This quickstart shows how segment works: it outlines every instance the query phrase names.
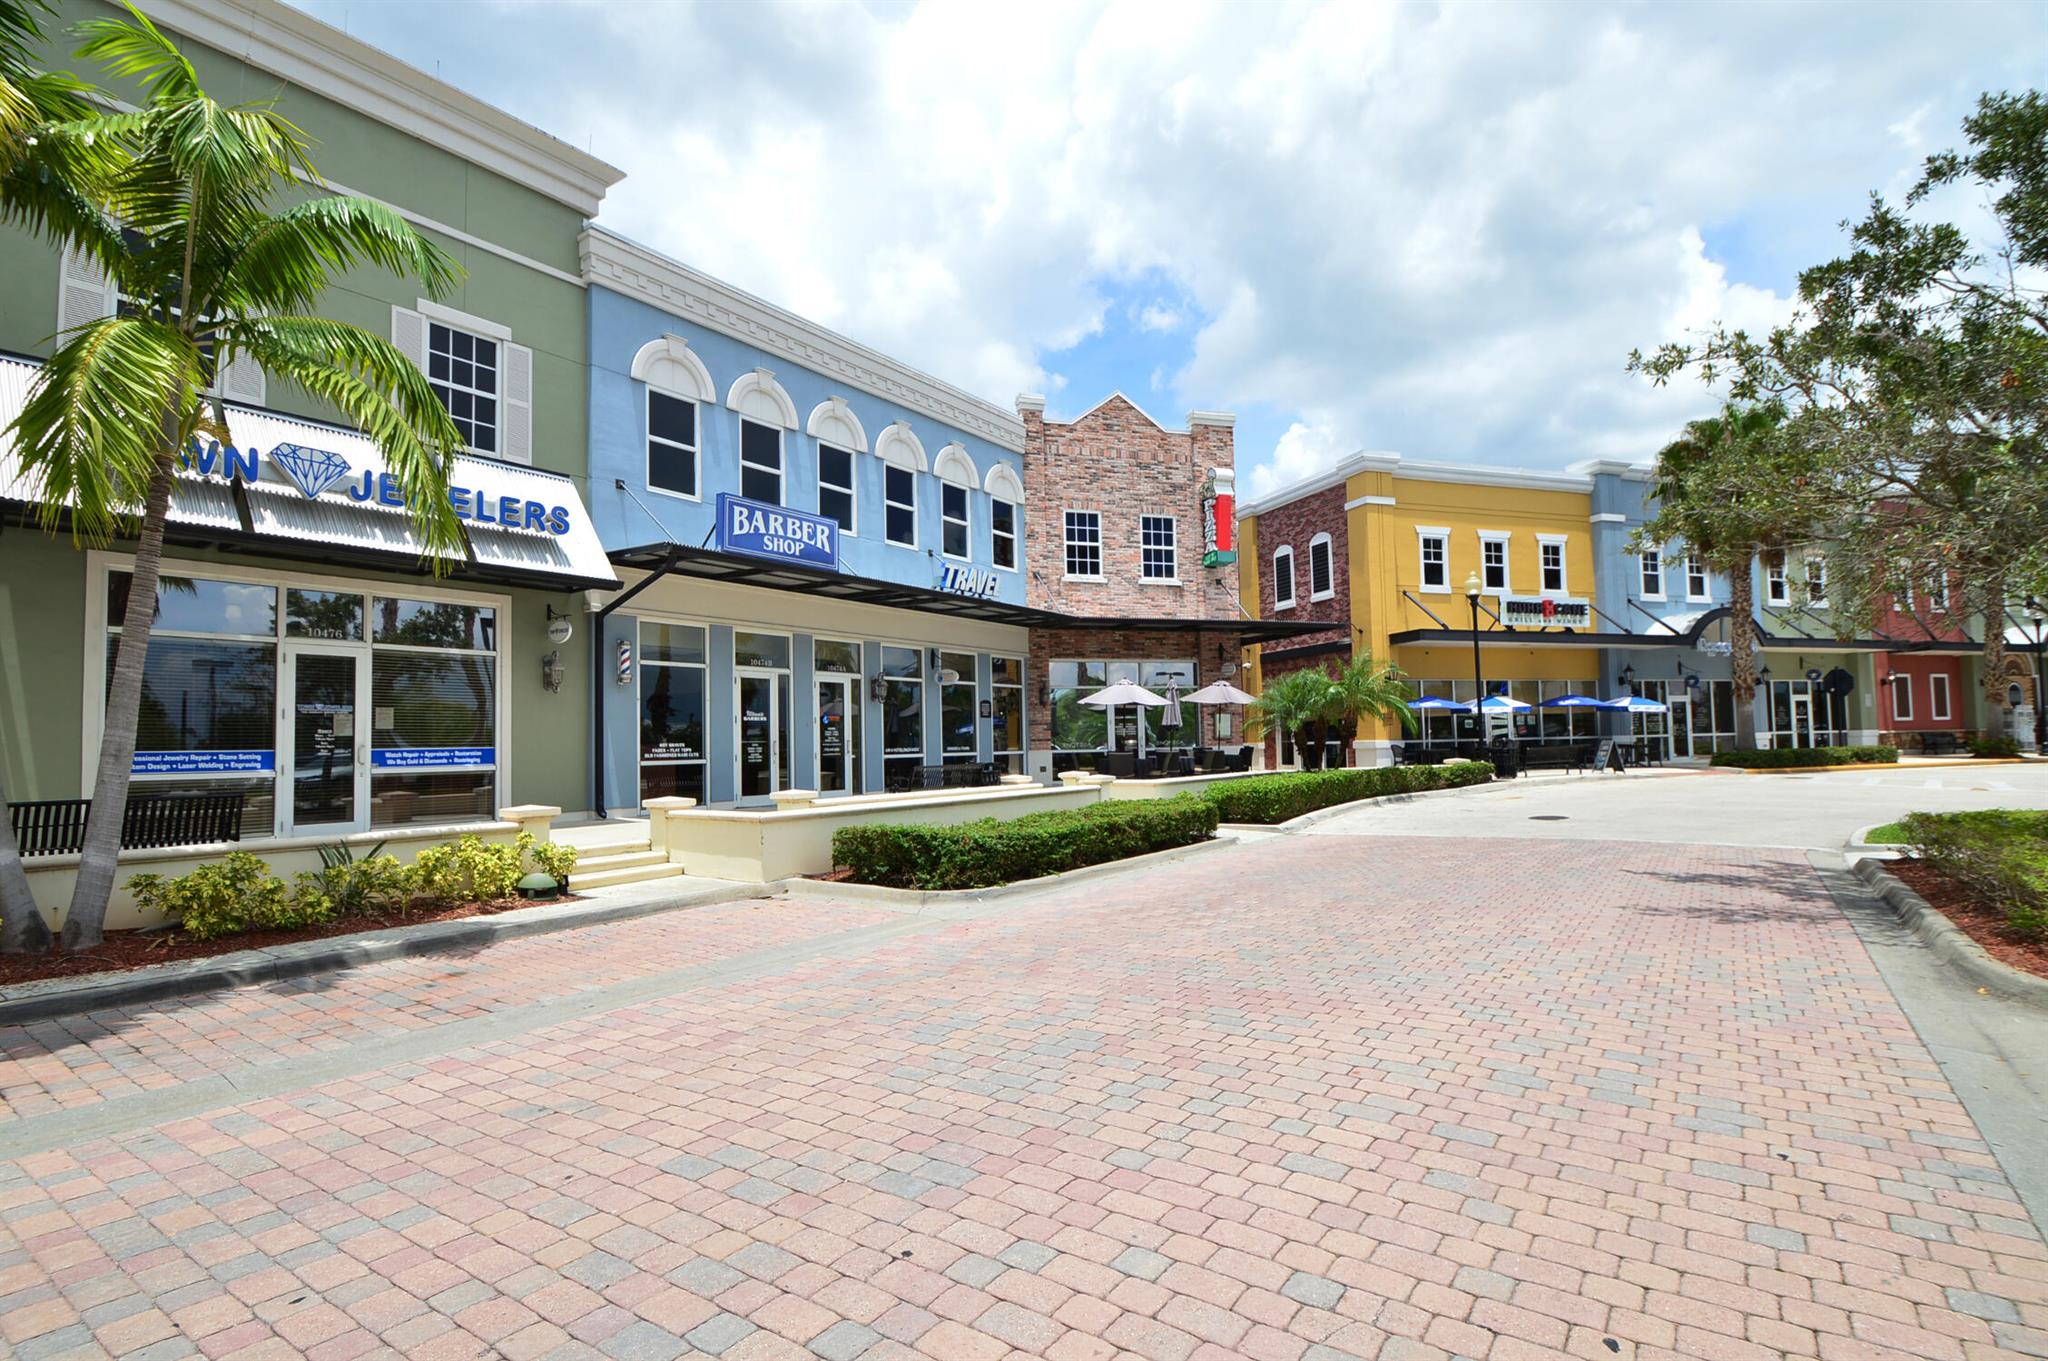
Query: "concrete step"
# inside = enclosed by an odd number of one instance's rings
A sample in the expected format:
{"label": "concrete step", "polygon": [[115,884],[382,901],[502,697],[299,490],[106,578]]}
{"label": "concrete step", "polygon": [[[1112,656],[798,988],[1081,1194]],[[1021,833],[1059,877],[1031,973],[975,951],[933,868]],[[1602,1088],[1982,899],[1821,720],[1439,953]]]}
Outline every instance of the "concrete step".
{"label": "concrete step", "polygon": [[577,846],[580,860],[584,861],[612,856],[648,852],[651,844],[648,839],[642,838],[637,840],[612,842]]}
{"label": "concrete step", "polygon": [[665,852],[657,852],[644,847],[638,850],[613,852],[604,854],[579,854],[574,874],[578,877],[588,873],[600,872],[646,865],[666,863],[668,858]]}
{"label": "concrete step", "polygon": [[596,869],[586,872],[581,866],[570,876],[571,892],[580,892],[612,885],[681,876],[684,871],[682,865],[670,863],[664,859],[655,862]]}

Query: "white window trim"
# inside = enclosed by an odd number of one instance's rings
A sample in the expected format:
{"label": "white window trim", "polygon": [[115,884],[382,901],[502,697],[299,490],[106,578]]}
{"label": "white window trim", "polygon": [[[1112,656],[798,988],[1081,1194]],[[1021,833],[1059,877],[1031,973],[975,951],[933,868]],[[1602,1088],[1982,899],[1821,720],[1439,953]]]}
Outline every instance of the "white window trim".
{"label": "white window trim", "polygon": [[[511,787],[513,755],[510,703],[510,660],[514,656],[512,598],[508,595],[436,587],[407,580],[338,576],[285,570],[230,561],[191,560],[166,556],[161,563],[162,576],[189,576],[279,587],[276,641],[280,649],[290,641],[284,636],[285,589],[292,588],[388,596],[494,608],[497,622],[497,651],[471,654],[495,656],[495,742],[497,782],[494,805],[503,807]],[[134,554],[90,549],[86,556],[86,599],[83,613],[80,782],[83,797],[91,798],[104,728],[104,698],[108,682],[106,636],[109,624],[106,614],[107,577],[112,571],[133,571]],[[278,762],[279,789],[287,792],[291,771]],[[252,843],[277,840],[275,820],[271,835],[251,838]],[[333,835],[293,838],[289,841],[334,840]],[[284,695],[274,696],[282,725]],[[374,646],[366,636],[361,646],[366,653]],[[371,834],[405,830],[371,828]]]}
{"label": "white window trim", "polygon": [[[1310,602],[1334,599],[1335,593],[1334,549],[1332,536],[1326,532],[1321,532],[1312,537],[1309,547],[1309,566]],[[1314,589],[1315,575],[1314,571],[1315,553],[1318,546],[1325,548],[1328,568],[1329,589],[1319,592]]]}
{"label": "white window trim", "polygon": [[[920,547],[921,529],[918,505],[918,474],[898,464],[886,463],[883,474],[883,505],[882,542],[890,546],[916,550]],[[908,508],[911,513],[911,539],[907,542],[889,537],[888,514],[891,508]],[[910,478],[912,500],[908,504],[890,499],[888,487],[888,470],[893,466]]]}
{"label": "white window trim", "polygon": [[425,298],[417,299],[415,309],[428,319],[455,328],[500,341],[509,342],[513,341],[513,331],[508,327],[484,317],[459,311]]}
{"label": "white window trim", "polygon": [[787,508],[790,489],[786,433],[772,424],[741,415],[738,419],[738,441],[735,449],[736,491],[744,497],[744,478],[746,469],[750,467],[761,470],[761,465],[748,463],[745,456],[744,428],[749,423],[776,434],[778,451],[777,472],[779,489],[776,504]]}
{"label": "white window trim", "polygon": [[[1449,548],[1451,531],[1447,527],[1416,525],[1415,529],[1418,536],[1418,590],[1423,593],[1450,595],[1452,590]],[[1440,541],[1443,552],[1444,581],[1442,585],[1434,586],[1427,584],[1425,564],[1422,555],[1422,544],[1431,537]]]}
{"label": "white window trim", "polygon": [[1095,544],[1099,566],[1106,568],[1103,550],[1102,511],[1074,508],[1061,511],[1062,538],[1061,542],[1062,554],[1063,581],[1098,582],[1106,581],[1106,572],[1100,571],[1094,574],[1077,574],[1066,571],[1067,561],[1067,548],[1072,541],[1068,539],[1067,515],[1089,515],[1095,518],[1096,537]]}
{"label": "white window trim", "polygon": [[[1297,605],[1296,578],[1296,558],[1291,545],[1283,544],[1274,549],[1271,556],[1271,566],[1274,589],[1274,608],[1276,612],[1293,610]],[[1287,588],[1286,598],[1282,599],[1280,593],[1280,585],[1283,578],[1279,568],[1279,558],[1284,554],[1287,559],[1287,570],[1284,577]]]}
{"label": "white window trim", "polygon": [[[1139,517],[1139,539],[1140,581],[1142,585],[1157,586],[1180,586],[1182,582],[1178,575],[1179,551],[1178,521],[1176,516],[1141,513]],[[1144,526],[1147,519],[1163,519],[1170,525],[1172,540],[1171,546],[1174,570],[1172,575],[1165,577],[1148,577],[1144,571],[1144,556],[1146,549],[1144,541]]]}
{"label": "white window trim", "polygon": [[[1654,547],[1649,547],[1637,555],[1638,565],[1638,586],[1639,598],[1646,602],[1665,602],[1667,598],[1666,583],[1668,576],[1669,563],[1662,549]],[[1657,579],[1659,588],[1654,594],[1648,588],[1645,579],[1652,554],[1655,558]]]}
{"label": "white window trim", "polygon": [[1915,722],[1912,688],[1912,676],[1910,672],[1899,671],[1891,673],[1893,718],[1895,722]]}
{"label": "white window trim", "polygon": [[[1537,534],[1539,549],[1538,570],[1539,594],[1546,596],[1564,596],[1569,595],[1568,535]],[[1559,585],[1553,588],[1544,583],[1544,548],[1551,546],[1558,547]]]}
{"label": "white window trim", "polygon": [[[1952,722],[1952,708],[1951,679],[1945,672],[1930,673],[1930,721]],[[1936,704],[1937,697],[1940,702]]]}
{"label": "white window trim", "polygon": [[[1021,570],[1021,544],[1022,538],[1021,523],[1022,507],[1020,502],[1011,500],[1004,496],[992,494],[990,517],[991,564],[998,571],[1014,572]],[[1007,536],[1000,534],[996,527],[994,506],[1000,503],[1011,507],[1011,528]],[[1011,561],[1007,566],[998,562],[994,550],[996,542],[1001,537],[1008,537],[1011,543]]]}
{"label": "white window trim", "polygon": [[[1685,554],[1686,590],[1687,603],[1710,603],[1712,598],[1712,573],[1703,560],[1698,559],[1696,554],[1689,551]],[[1697,560],[1700,566],[1699,576],[1703,586],[1702,592],[1695,594],[1692,589],[1692,566]]]}
{"label": "white window trim", "polygon": [[[1826,561],[1823,555],[1802,555],[1802,590],[1806,597],[1805,604],[1806,608],[1827,608],[1829,603],[1828,595]],[[1819,586],[1821,591],[1819,598],[1812,597],[1813,580],[1812,571],[1816,563],[1820,570]]]}
{"label": "white window trim", "polygon": [[[860,520],[858,483],[859,479],[859,451],[849,449],[843,444],[820,440],[814,453],[814,460],[817,471],[819,515],[823,515],[822,506],[822,492],[828,488],[846,492],[850,498],[853,526],[841,528],[839,532],[841,537],[857,539]],[[843,487],[825,483],[823,479],[822,452],[828,446],[849,453],[848,475],[851,485]]]}
{"label": "white window trim", "polygon": [[[702,424],[703,410],[700,402],[668,389],[647,384],[643,413],[645,424],[646,465],[643,471],[643,480],[647,490],[654,494],[693,503],[703,502],[703,481]],[[652,399],[657,394],[676,401],[688,403],[696,408],[694,420],[698,441],[691,451],[694,463],[694,481],[698,491],[693,495],[657,486],[652,481],[652,447],[656,438],[652,430]]]}
{"label": "white window trim", "polygon": [[[950,561],[972,562],[974,537],[972,529],[973,521],[972,488],[940,479],[940,498],[941,530],[940,548],[942,557]],[[960,523],[965,529],[966,552],[958,555],[945,551],[945,529],[948,524]],[[965,503],[963,518],[956,520],[946,514],[946,493],[949,488],[959,491]]]}
{"label": "white window trim", "polygon": [[1787,607],[1790,603],[1790,581],[1788,564],[1782,556],[1775,567],[1766,553],[1762,563],[1765,588],[1764,595],[1766,604],[1773,607]]}
{"label": "white window trim", "polygon": [[[1480,544],[1479,569],[1484,589],[1499,596],[1512,594],[1512,531],[1477,530],[1477,538]],[[1502,550],[1502,583],[1498,588],[1484,585],[1486,569],[1485,553],[1486,545],[1498,543]]]}

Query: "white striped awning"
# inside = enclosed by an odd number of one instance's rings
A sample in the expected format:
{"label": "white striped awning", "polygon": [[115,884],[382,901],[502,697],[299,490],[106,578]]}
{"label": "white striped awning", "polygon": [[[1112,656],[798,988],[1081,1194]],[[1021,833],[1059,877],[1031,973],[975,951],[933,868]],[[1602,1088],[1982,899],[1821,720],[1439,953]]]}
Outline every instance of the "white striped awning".
{"label": "white striped awning", "polygon": [[[169,515],[169,536],[180,541],[237,542],[297,555],[342,556],[365,564],[417,568],[425,563],[414,526],[380,452],[365,435],[345,428],[230,404],[226,407],[229,446],[201,438],[178,475]],[[574,483],[561,473],[463,456],[449,466],[450,499],[464,527],[467,549],[461,561],[447,564],[457,574],[516,584],[579,589],[620,587]],[[39,367],[27,361],[0,357],[0,429],[12,423],[21,411]],[[34,504],[40,499],[10,442],[0,450],[0,500]]]}

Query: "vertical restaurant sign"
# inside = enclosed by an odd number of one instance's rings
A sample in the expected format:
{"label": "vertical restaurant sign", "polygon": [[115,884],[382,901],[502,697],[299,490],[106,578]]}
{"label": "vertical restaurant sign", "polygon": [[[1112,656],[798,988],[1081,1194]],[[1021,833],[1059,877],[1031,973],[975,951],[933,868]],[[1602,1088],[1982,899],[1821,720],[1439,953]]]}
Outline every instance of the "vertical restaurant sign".
{"label": "vertical restaurant sign", "polygon": [[838,570],[838,525],[836,520],[721,492],[717,498],[716,543],[720,551]]}
{"label": "vertical restaurant sign", "polygon": [[1214,468],[1210,478],[1202,484],[1202,509],[1204,544],[1203,566],[1211,567],[1234,563],[1237,558],[1234,535],[1234,471],[1228,468]]}

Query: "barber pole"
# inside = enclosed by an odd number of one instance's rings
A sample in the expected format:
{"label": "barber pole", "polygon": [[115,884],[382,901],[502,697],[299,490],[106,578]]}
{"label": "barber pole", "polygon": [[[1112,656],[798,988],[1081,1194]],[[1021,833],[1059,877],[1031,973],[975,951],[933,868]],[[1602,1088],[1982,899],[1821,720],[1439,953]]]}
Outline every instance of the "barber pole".
{"label": "barber pole", "polygon": [[1202,487],[1202,502],[1204,545],[1203,566],[1212,567],[1233,563],[1237,560],[1234,535],[1234,471],[1229,468],[1215,468]]}
{"label": "barber pole", "polygon": [[622,639],[617,645],[616,656],[616,683],[621,686],[631,685],[633,678],[633,665],[634,661],[632,642]]}

